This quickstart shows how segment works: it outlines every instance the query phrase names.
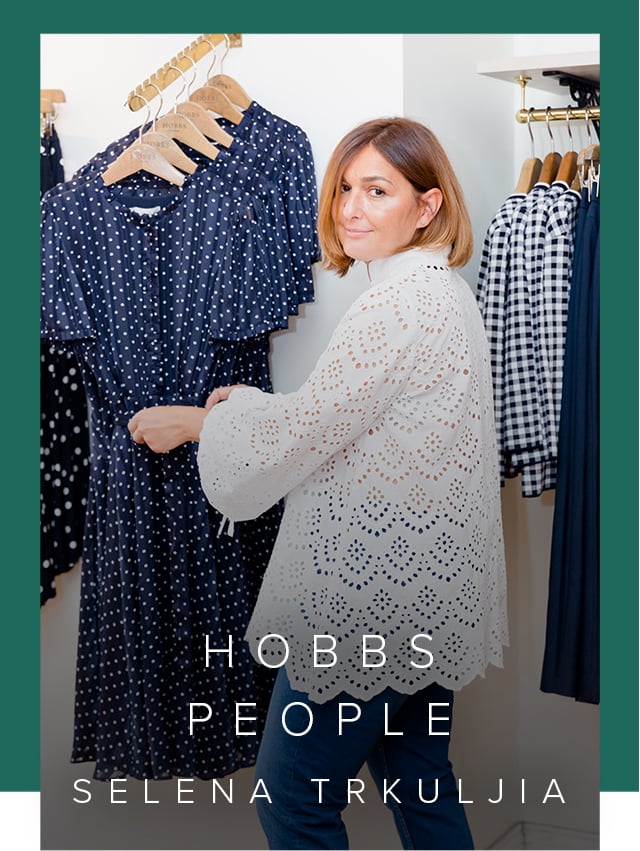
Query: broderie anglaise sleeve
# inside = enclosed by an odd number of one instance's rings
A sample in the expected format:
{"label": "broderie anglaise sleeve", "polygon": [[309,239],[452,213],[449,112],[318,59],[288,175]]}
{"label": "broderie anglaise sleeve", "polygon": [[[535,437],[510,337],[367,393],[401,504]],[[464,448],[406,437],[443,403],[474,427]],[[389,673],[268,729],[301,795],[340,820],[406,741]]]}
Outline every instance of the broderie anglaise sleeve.
{"label": "broderie anglaise sleeve", "polygon": [[268,394],[254,388],[236,389],[226,402],[218,403],[207,416],[200,436],[198,460],[202,486],[211,504],[231,520],[252,519],[266,510],[371,426],[405,385],[411,372],[415,355],[416,328],[415,311],[407,294],[396,284],[368,291],[356,301],[339,324],[328,346],[308,379],[298,391],[288,394]]}

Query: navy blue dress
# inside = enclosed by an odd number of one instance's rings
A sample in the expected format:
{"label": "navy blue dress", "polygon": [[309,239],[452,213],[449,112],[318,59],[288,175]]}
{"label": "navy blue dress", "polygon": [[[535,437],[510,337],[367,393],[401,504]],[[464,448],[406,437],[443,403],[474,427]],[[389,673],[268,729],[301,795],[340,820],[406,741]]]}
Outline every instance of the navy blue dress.
{"label": "navy blue dress", "polygon": [[[313,263],[320,260],[317,226],[317,186],[314,161],[310,142],[302,129],[275,115],[253,101],[238,126],[221,118],[216,120],[234,137],[229,149],[219,146],[219,156],[214,160],[180,143],[187,156],[197,164],[199,170],[209,170],[222,179],[242,186],[253,194],[259,194],[271,212],[266,217],[266,226],[276,233],[277,255],[286,266],[286,296],[285,313],[280,327],[286,327],[288,316],[298,314],[298,304],[314,300]],[[153,128],[149,123],[131,131],[91,158],[67,183],[71,188],[89,177],[98,175],[144,132]]]}
{"label": "navy blue dress", "polygon": [[[42,208],[43,335],[77,354],[90,401],[92,444],[91,480],[83,563],[72,761],[95,761],[95,779],[122,776],[161,779],[176,776],[212,778],[254,763],[272,684],[272,672],[254,664],[242,639],[277,532],[282,508],[279,504],[256,520],[235,526],[235,535],[217,535],[221,518],[204,497],[197,472],[196,444],[189,443],[161,456],[132,441],[126,422],[139,408],[159,404],[203,405],[212,387],[242,382],[271,391],[268,361],[270,331],[279,326],[283,306],[272,284],[279,264],[273,262],[263,224],[265,212],[260,200],[200,169],[179,190],[154,177],[137,175],[108,188],[95,174],[44,196]],[[257,703],[256,736],[235,736],[235,702]],[[202,702],[212,705],[212,718],[189,733],[189,703]],[[233,635],[234,666],[220,653],[206,667],[205,636],[212,647],[225,648]]]}
{"label": "navy blue dress", "polygon": [[[279,163],[279,168],[286,177],[287,187],[283,190],[287,201],[286,207],[290,233],[294,235],[291,243],[296,267],[301,273],[320,258],[316,210],[309,200],[317,196],[317,188],[313,157],[309,139],[301,128],[268,110],[253,99],[243,114],[243,119],[239,125],[235,125],[223,118],[218,119],[219,123],[236,138],[263,151]],[[310,275],[301,274],[299,278],[299,301],[309,301],[313,296],[313,284]]]}
{"label": "navy blue dress", "polygon": [[568,314],[558,452],[557,482],[553,524],[545,650],[541,682],[542,691],[570,696],[581,702],[599,703],[599,394],[599,199],[595,195],[589,200],[586,187],[582,195],[577,224],[573,271]]}
{"label": "navy blue dress", "polygon": [[[87,402],[75,355],[71,352],[57,350],[55,344],[41,343],[40,364],[40,605],[57,595],[55,577],[69,570],[77,563],[82,553],[82,543],[87,499],[89,464],[89,436]],[[59,137],[54,126],[41,136],[40,176],[40,191],[42,195],[64,180],[64,169]]]}

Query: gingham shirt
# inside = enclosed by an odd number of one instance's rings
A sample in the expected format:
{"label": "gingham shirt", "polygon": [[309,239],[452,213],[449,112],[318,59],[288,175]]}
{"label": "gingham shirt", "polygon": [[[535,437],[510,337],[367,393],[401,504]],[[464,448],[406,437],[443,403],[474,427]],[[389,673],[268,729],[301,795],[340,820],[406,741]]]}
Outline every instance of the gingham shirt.
{"label": "gingham shirt", "polygon": [[493,382],[495,423],[499,455],[501,484],[506,475],[513,475],[511,470],[505,470],[505,456],[503,450],[503,425],[504,413],[503,409],[504,381],[504,336],[505,304],[509,273],[509,259],[511,224],[514,213],[526,196],[522,194],[513,194],[506,199],[490,224],[484,240],[476,292],[477,301],[482,315],[489,344]]}
{"label": "gingham shirt", "polygon": [[575,218],[579,197],[568,189],[567,184],[559,181],[551,185],[538,182],[526,196],[512,195],[507,199],[492,221],[485,238],[477,295],[490,343],[502,478],[521,474],[523,496],[537,496],[545,489],[555,487],[555,464],[561,392],[566,314],[570,284]]}
{"label": "gingham shirt", "polygon": [[545,460],[539,465],[534,464],[523,468],[523,487],[539,491],[554,488],[556,483],[558,444],[567,317],[573,264],[576,220],[580,201],[580,194],[572,190],[561,192],[549,207],[543,242],[543,265],[539,287],[541,296],[539,320],[540,334],[540,358],[541,374],[539,380],[542,393],[542,406],[544,453]]}

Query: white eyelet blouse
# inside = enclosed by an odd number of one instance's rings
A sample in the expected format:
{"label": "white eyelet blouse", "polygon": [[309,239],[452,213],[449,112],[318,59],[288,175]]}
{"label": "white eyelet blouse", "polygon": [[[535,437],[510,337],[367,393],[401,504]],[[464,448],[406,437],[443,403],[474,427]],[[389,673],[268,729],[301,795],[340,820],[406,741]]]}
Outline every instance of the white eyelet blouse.
{"label": "white eyelet blouse", "polygon": [[490,364],[484,327],[472,292],[460,275],[446,265],[448,252],[414,249],[368,264],[372,284],[343,317],[309,378],[297,392],[273,395],[254,388],[239,388],[207,414],[200,438],[198,458],[201,482],[211,504],[234,522],[255,517],[286,495],[284,517],[246,636],[255,658],[265,666],[285,663],[291,686],[321,703],[342,693],[367,700],[387,687],[410,694],[435,681],[456,691],[492,664],[502,666],[502,647],[508,643],[504,554]]}

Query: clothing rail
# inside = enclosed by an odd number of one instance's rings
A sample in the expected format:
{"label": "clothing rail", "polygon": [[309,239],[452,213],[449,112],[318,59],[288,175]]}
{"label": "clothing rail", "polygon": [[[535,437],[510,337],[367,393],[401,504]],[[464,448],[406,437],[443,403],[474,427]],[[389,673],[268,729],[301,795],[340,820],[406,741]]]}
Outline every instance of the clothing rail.
{"label": "clothing rail", "polygon": [[[229,47],[242,47],[242,34],[235,34],[205,34],[199,37],[157,71],[139,85],[128,95],[126,104],[132,111],[136,111],[143,107],[180,76],[178,68],[185,72],[193,68],[192,60],[196,62],[203,58],[211,49],[229,39]],[[176,68],[169,68],[172,64]]]}
{"label": "clothing rail", "polygon": [[521,76],[515,78],[521,87],[521,107],[516,114],[516,120],[520,123],[526,123],[536,121],[563,121],[579,119],[596,121],[600,121],[600,105],[596,106],[553,108],[548,107],[544,109],[526,108],[525,103],[525,87],[532,77]]}
{"label": "clothing rail", "polygon": [[562,121],[579,119],[596,121],[600,120],[600,106],[587,106],[589,107],[579,108],[571,107],[547,109],[528,109],[522,108],[516,114],[516,120],[520,123],[526,123],[536,121]]}

